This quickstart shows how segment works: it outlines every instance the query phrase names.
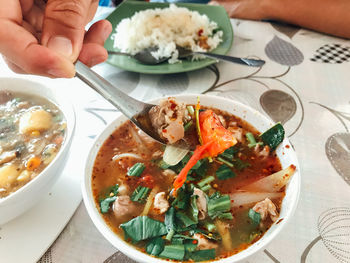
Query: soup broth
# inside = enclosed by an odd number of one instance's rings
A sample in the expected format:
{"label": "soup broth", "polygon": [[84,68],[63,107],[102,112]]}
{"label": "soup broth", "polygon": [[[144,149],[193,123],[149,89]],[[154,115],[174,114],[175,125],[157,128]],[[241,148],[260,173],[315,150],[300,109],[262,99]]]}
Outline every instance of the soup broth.
{"label": "soup broth", "polygon": [[14,192],[32,180],[44,170],[54,159],[65,139],[66,127],[66,121],[61,111],[51,102],[43,98],[22,93],[13,93],[9,91],[0,91],[0,198],[3,198]]}
{"label": "soup broth", "polygon": [[[282,170],[279,159],[274,151],[259,141],[260,132],[248,123],[234,115],[215,109],[204,108],[214,112],[215,118],[219,119],[222,126],[233,134],[237,140],[236,144],[215,157],[203,158],[192,167],[183,186],[174,194],[174,182],[189,161],[196,153],[189,152],[178,164],[171,166],[163,161],[164,146],[153,141],[140,131],[128,120],[110,135],[98,152],[92,172],[92,188],[95,201],[105,221],[114,232],[131,245],[144,252],[155,256],[172,260],[187,261],[200,261],[224,258],[237,253],[257,241],[277,219],[285,192],[285,185],[270,191],[262,191],[260,181]],[[167,229],[163,234],[162,230],[150,238],[140,237],[129,230],[138,231],[140,220],[151,228],[157,228],[158,222]],[[192,144],[199,145],[196,127],[193,123],[185,132],[186,139],[190,139]],[[252,145],[251,136],[258,141]],[[138,168],[142,173],[132,174]]]}

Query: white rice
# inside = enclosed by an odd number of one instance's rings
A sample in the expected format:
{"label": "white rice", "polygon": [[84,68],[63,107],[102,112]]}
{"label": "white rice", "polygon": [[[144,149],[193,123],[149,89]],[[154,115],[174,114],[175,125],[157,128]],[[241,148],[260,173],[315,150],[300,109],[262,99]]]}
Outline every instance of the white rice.
{"label": "white rice", "polygon": [[[152,52],[152,55],[156,58],[169,57],[169,63],[174,63],[179,62],[178,57],[178,52],[176,49],[176,45],[190,49],[193,51],[202,51],[206,52],[215,49],[222,41],[223,31],[214,32],[218,27],[216,23],[210,20],[206,15],[202,15],[195,11],[191,11],[186,8],[178,7],[172,3],[168,8],[160,9],[160,8],[144,10],[136,13],[130,18],[123,19],[117,26],[114,36],[114,47],[124,52],[134,55],[144,49],[151,47],[159,47],[158,51]],[[199,35],[207,37],[208,50],[201,48],[198,42],[200,37]]]}

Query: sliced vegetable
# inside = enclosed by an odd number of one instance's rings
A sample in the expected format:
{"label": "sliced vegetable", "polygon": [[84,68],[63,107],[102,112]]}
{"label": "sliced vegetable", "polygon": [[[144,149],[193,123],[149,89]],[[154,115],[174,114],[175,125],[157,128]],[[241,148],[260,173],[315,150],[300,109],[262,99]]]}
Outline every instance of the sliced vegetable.
{"label": "sliced vegetable", "polygon": [[236,175],[230,168],[230,167],[225,164],[222,165],[217,169],[216,174],[217,178],[221,180],[223,180],[235,177]]}
{"label": "sliced vegetable", "polygon": [[205,178],[198,182],[197,184],[200,188],[206,185],[211,183],[211,182],[215,180],[215,177],[213,176],[209,176]]}
{"label": "sliced vegetable", "polygon": [[112,157],[112,160],[115,161],[116,161],[122,158],[131,158],[138,159],[142,160],[142,157],[139,155],[132,153],[121,153],[123,154],[118,154]]}
{"label": "sliced vegetable", "polygon": [[234,166],[234,168],[240,171],[246,168],[247,167],[251,166],[251,164],[247,162],[245,162],[241,160],[238,158],[237,158],[232,161],[232,162]]}
{"label": "sliced vegetable", "polygon": [[137,163],[135,164],[128,170],[127,175],[130,176],[135,176],[139,177],[141,175],[145,168],[145,165],[142,163]]}
{"label": "sliced vegetable", "polygon": [[193,121],[191,120],[185,124],[184,127],[185,132],[189,130],[192,126],[193,125]]}
{"label": "sliced vegetable", "polygon": [[223,159],[220,155],[218,158],[217,156],[217,160],[225,164],[230,167],[234,167],[234,164],[233,163],[229,161],[224,158]]}
{"label": "sliced vegetable", "polygon": [[166,237],[166,240],[171,241],[172,238],[175,233],[176,226],[175,221],[175,211],[174,207],[170,207],[165,214],[165,218],[164,222],[168,233]]}
{"label": "sliced vegetable", "polygon": [[116,200],[119,189],[119,185],[117,184],[113,186],[106,189],[108,190],[102,195],[105,196],[105,197],[100,200],[100,209],[101,213],[107,213],[109,210],[111,204]]}
{"label": "sliced vegetable", "polygon": [[198,250],[191,253],[190,258],[196,262],[212,260],[213,258],[214,260],[216,256],[216,252],[215,249],[207,249],[205,250]]}
{"label": "sliced vegetable", "polygon": [[265,177],[255,182],[241,188],[240,189],[240,190],[251,191],[272,192],[277,192],[281,190],[281,188],[285,186],[288,182],[294,173],[296,169],[295,165],[291,165],[285,169]]}
{"label": "sliced vegetable", "polygon": [[117,196],[111,196],[113,197],[108,197],[104,199],[100,202],[100,210],[102,214],[105,213],[107,213],[110,208],[111,203],[112,203],[116,200]]}
{"label": "sliced vegetable", "polygon": [[177,219],[181,222],[184,227],[188,227],[194,225],[198,223],[198,220],[194,220],[192,217],[188,216],[185,212],[181,211],[177,211],[175,215]]}
{"label": "sliced vegetable", "polygon": [[190,114],[192,118],[195,118],[195,111],[193,107],[194,106],[188,105],[190,106],[187,106],[188,113]]}
{"label": "sliced vegetable", "polygon": [[150,188],[141,186],[138,186],[134,191],[131,197],[131,200],[135,202],[143,203],[145,202],[150,191]]}
{"label": "sliced vegetable", "polygon": [[265,198],[274,199],[280,198],[285,194],[282,192],[277,192],[273,193],[267,192],[253,192],[239,191],[229,195],[231,200],[232,200],[231,205],[231,207],[236,207],[249,205],[253,203],[256,203],[265,199]]}
{"label": "sliced vegetable", "polygon": [[199,142],[200,142],[200,145],[203,145],[203,143],[201,131],[200,120],[199,116],[200,104],[200,100],[198,96],[197,98],[197,102],[195,110],[196,126],[197,133]]}
{"label": "sliced vegetable", "polygon": [[229,212],[230,212],[231,205],[231,201],[229,196],[227,195],[220,195],[217,191],[216,193],[209,197],[208,206],[208,214],[210,218],[214,219],[224,213]]}
{"label": "sliced vegetable", "polygon": [[175,199],[172,203],[172,207],[173,206],[177,209],[182,209],[184,210],[188,208],[190,202],[190,198],[193,193],[193,188],[191,185],[185,184],[179,189],[177,195]]}
{"label": "sliced vegetable", "polygon": [[151,255],[157,256],[163,251],[164,247],[165,240],[160,237],[156,237],[158,238],[154,238],[149,241],[146,246],[146,252]]}
{"label": "sliced vegetable", "polygon": [[260,213],[258,213],[252,209],[250,209],[248,213],[249,218],[252,220],[253,224],[257,225],[260,224],[261,218],[261,217]]}
{"label": "sliced vegetable", "polygon": [[210,222],[206,221],[203,223],[203,227],[210,232],[216,231],[216,227],[215,224],[214,224]]}
{"label": "sliced vegetable", "polygon": [[124,230],[125,236],[126,239],[130,238],[133,242],[137,242],[143,240],[164,235],[168,233],[167,232],[165,225],[161,222],[157,220],[152,219],[146,216],[139,216],[127,222],[120,225],[120,227]]}
{"label": "sliced vegetable", "polygon": [[224,128],[221,123],[216,114],[211,110],[206,110],[199,113],[199,121],[201,133],[203,144],[206,144],[207,142],[214,141],[214,143],[208,148],[207,152],[208,156],[213,157],[217,156],[219,154],[224,152],[224,151],[237,143],[237,141],[231,132]]}
{"label": "sliced vegetable", "polygon": [[211,185],[209,184],[208,184],[204,186],[199,189],[202,190],[204,192],[206,192],[210,190],[211,189],[212,189]]}
{"label": "sliced vegetable", "polygon": [[181,148],[171,145],[167,145],[164,152],[163,157],[163,161],[171,166],[173,166],[177,164],[186,156],[189,151],[188,149]]}
{"label": "sliced vegetable", "polygon": [[153,188],[147,199],[147,201],[144,207],[143,211],[141,215],[144,216],[146,216],[148,214],[151,207],[153,203],[153,200],[158,191],[158,187],[154,187],[156,188]]}
{"label": "sliced vegetable", "polygon": [[246,137],[249,143],[248,142],[248,147],[251,148],[252,148],[259,144],[261,145],[264,143],[260,142],[256,142],[256,140],[254,136],[251,132],[247,132],[249,133],[246,133]]}
{"label": "sliced vegetable", "polygon": [[163,251],[159,254],[159,257],[170,259],[179,260],[183,260],[185,255],[185,249],[184,245],[168,245],[166,246],[165,246]]}
{"label": "sliced vegetable", "polygon": [[232,251],[232,242],[230,233],[227,229],[224,222],[220,221],[221,220],[217,220],[216,219],[215,224],[220,235],[222,239],[222,244],[226,251]]}
{"label": "sliced vegetable", "polygon": [[227,149],[221,154],[220,155],[220,156],[229,160],[233,160],[235,156],[239,151],[239,149],[236,144],[235,146],[233,146]]}
{"label": "sliced vegetable", "polygon": [[28,160],[26,164],[26,169],[30,171],[32,171],[39,167],[41,163],[41,158],[39,157],[32,157],[29,159]]}
{"label": "sliced vegetable", "polygon": [[285,135],[285,131],[281,123],[278,123],[260,135],[260,137],[264,143],[264,144],[269,146],[271,150],[275,150],[279,144],[283,141]]}
{"label": "sliced vegetable", "polygon": [[175,195],[178,189],[183,185],[186,180],[187,175],[190,170],[199,160],[203,158],[206,151],[211,145],[214,142],[210,141],[205,144],[201,146],[198,146],[194,153],[183,169],[181,171],[178,176],[174,182],[173,187],[174,185],[174,190],[173,194]]}

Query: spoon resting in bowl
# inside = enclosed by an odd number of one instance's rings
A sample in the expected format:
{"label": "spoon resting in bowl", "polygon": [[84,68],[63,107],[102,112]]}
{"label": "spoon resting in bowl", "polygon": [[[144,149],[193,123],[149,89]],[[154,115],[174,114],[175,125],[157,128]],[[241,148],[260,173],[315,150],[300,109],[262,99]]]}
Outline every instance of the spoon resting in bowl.
{"label": "spoon resting in bowl", "polygon": [[[152,108],[157,105],[142,102],[131,97],[126,94],[113,85],[81,62],[77,61],[75,64],[76,72],[76,76],[99,94],[108,101],[119,110],[129,119],[141,130],[158,142],[165,145],[170,143],[165,139],[161,138],[157,131],[153,128],[149,113]],[[189,148],[185,141],[181,140],[172,145],[182,148]]]}

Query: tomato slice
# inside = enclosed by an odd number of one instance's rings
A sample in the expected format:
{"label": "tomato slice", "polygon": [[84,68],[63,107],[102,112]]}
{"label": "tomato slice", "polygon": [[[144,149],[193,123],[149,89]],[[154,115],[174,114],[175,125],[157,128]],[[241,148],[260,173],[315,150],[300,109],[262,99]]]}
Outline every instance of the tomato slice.
{"label": "tomato slice", "polygon": [[212,141],[210,141],[203,145],[197,147],[190,159],[185,166],[181,171],[176,179],[173,184],[174,188],[174,195],[175,195],[177,190],[185,183],[187,176],[187,175],[190,170],[200,159],[205,158],[203,157],[206,153],[207,148],[214,142]]}
{"label": "tomato slice", "polygon": [[199,113],[199,121],[202,138],[203,144],[211,141],[215,142],[208,147],[207,152],[208,156],[214,157],[223,152],[230,147],[235,145],[237,142],[236,138],[234,137],[232,133],[223,127],[217,115],[211,110],[206,110]]}

